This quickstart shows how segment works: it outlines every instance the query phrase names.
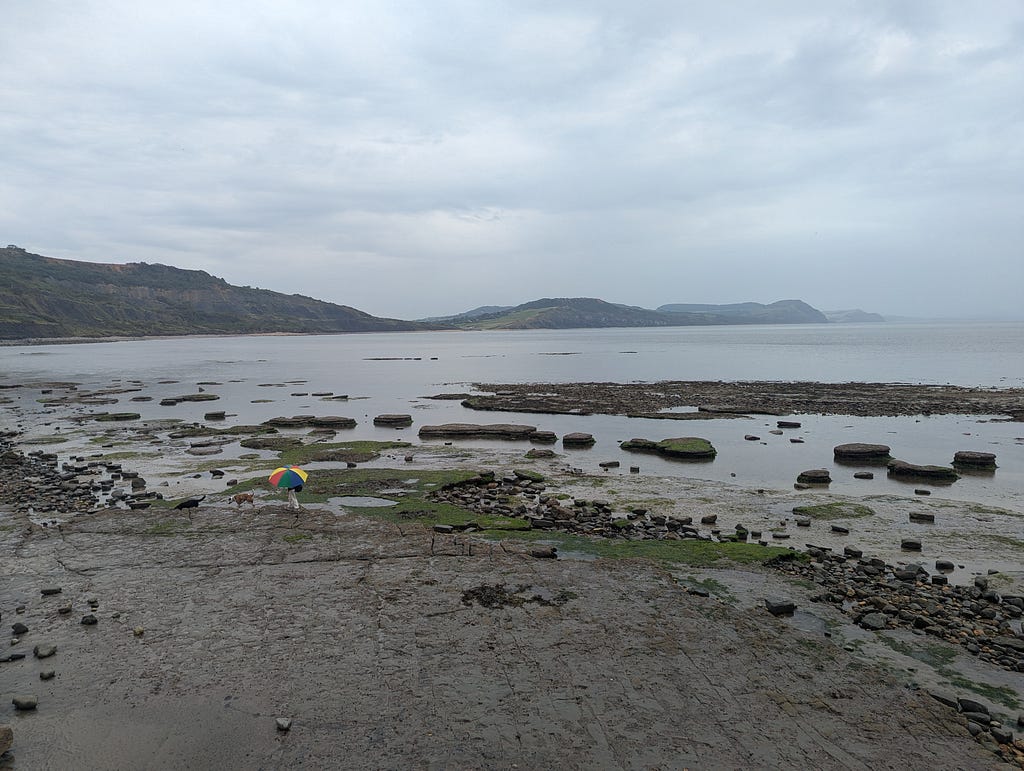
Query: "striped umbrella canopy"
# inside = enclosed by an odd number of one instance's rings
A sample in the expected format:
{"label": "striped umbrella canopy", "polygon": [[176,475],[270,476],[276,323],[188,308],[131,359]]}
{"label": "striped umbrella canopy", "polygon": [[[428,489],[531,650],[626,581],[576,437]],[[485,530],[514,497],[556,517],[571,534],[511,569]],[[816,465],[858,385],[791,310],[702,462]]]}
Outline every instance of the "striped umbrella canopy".
{"label": "striped umbrella canopy", "polygon": [[269,477],[269,482],[273,485],[280,488],[292,488],[300,486],[304,484],[308,477],[308,473],[302,469],[296,466],[289,466],[285,467],[280,467],[274,470]]}

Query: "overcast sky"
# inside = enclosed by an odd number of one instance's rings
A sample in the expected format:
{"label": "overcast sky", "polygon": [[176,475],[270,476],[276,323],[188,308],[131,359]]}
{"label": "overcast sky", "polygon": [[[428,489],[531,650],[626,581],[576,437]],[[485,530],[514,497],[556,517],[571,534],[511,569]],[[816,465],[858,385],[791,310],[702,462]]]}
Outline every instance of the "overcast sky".
{"label": "overcast sky", "polygon": [[384,316],[413,318],[552,296],[587,296],[648,307],[666,303],[804,300],[821,309],[859,307],[892,315],[1024,315],[1024,2],[809,2],[422,1],[64,2],[6,0],[0,32],[0,240],[49,256],[100,262],[144,261],[205,270],[234,283],[309,295]]}

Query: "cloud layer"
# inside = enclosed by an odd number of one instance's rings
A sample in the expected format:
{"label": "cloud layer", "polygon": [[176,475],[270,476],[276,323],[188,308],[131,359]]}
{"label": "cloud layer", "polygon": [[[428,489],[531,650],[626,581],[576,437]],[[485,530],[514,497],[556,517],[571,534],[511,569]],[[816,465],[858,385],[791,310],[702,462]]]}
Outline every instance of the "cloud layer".
{"label": "cloud layer", "polygon": [[591,296],[650,307],[669,302],[727,302],[798,297],[818,306],[923,315],[1022,315],[1024,215],[1024,5],[988,2],[983,14],[959,2],[826,3],[544,2],[473,3],[442,0],[432,3],[247,2],[223,3],[34,2],[9,7],[0,46],[0,238],[47,255],[109,262],[146,261],[203,269],[237,283],[307,294],[383,315],[410,318],[550,296]]}

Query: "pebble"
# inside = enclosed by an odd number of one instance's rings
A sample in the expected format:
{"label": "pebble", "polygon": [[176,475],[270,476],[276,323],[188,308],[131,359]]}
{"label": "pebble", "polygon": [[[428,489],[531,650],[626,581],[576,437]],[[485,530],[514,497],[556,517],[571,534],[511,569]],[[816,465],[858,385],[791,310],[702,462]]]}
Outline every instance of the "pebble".
{"label": "pebble", "polygon": [[38,704],[38,696],[34,695],[28,695],[21,694],[13,696],[12,703],[16,710],[25,711],[36,709]]}
{"label": "pebble", "polygon": [[98,623],[96,616],[92,614],[86,614],[81,620],[81,624],[89,626],[94,625]]}
{"label": "pebble", "polygon": [[57,646],[52,644],[41,644],[35,646],[33,651],[36,658],[43,659],[53,656],[57,651]]}
{"label": "pebble", "polygon": [[276,719],[276,727],[278,731],[286,732],[289,731],[292,725],[292,718],[280,717]]}
{"label": "pebble", "polygon": [[40,680],[47,681],[53,679],[55,676],[55,670],[45,670],[39,672],[39,676]]}
{"label": "pebble", "polygon": [[41,588],[41,595],[45,596],[49,596],[59,594],[62,592],[62,587],[56,586],[49,586]]}
{"label": "pebble", "polygon": [[18,635],[23,635],[29,631],[28,627],[24,624],[20,622],[16,622],[11,626],[13,634]]}

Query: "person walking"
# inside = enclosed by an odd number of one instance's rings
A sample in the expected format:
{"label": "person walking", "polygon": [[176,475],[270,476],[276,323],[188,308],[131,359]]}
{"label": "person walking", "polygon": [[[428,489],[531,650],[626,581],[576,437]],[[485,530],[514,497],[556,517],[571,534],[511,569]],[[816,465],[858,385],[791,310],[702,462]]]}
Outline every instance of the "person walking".
{"label": "person walking", "polygon": [[297,493],[303,489],[302,484],[297,486],[288,488],[288,501],[290,509],[299,511],[300,507],[297,497]]}

